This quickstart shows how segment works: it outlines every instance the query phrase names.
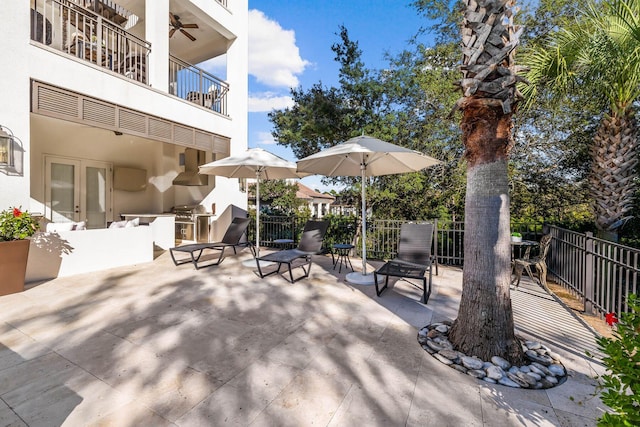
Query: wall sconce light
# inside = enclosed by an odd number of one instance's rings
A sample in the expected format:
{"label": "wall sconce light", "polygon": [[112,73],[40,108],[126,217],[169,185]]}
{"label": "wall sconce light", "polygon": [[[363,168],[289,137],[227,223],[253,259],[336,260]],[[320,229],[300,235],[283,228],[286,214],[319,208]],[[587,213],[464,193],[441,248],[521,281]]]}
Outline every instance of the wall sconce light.
{"label": "wall sconce light", "polygon": [[13,142],[14,136],[10,130],[0,125],[0,165],[13,166]]}

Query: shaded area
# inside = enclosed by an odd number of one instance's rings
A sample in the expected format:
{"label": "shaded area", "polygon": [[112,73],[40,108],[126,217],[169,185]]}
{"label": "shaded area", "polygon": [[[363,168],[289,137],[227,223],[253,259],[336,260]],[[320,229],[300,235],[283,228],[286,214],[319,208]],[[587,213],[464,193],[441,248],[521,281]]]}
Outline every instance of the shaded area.
{"label": "shaded area", "polygon": [[[122,426],[145,425],[398,425],[561,425],[560,419],[570,420],[563,425],[594,425],[602,404],[585,398],[595,390],[589,382],[589,361],[578,357],[567,362],[573,379],[551,391],[511,390],[486,384],[446,367],[431,358],[415,341],[418,328],[433,321],[455,317],[461,286],[461,271],[443,267],[434,279],[434,289],[428,305],[419,304],[420,290],[400,280],[379,299],[373,286],[346,285],[344,275],[333,269],[330,256],[315,256],[310,278],[292,284],[277,276],[259,279],[254,271],[240,264],[251,255],[245,250],[216,267],[199,270],[188,264],[175,267],[166,253],[150,263],[52,280],[24,292],[0,298],[0,343],[19,358],[0,358],[0,401],[29,425],[42,425],[37,420],[27,421],[30,414],[62,420],[65,425],[110,424]],[[65,390],[63,399],[38,400],[42,389]],[[34,373],[32,381],[20,383],[27,373]],[[21,404],[10,403],[13,395],[20,395]]]}

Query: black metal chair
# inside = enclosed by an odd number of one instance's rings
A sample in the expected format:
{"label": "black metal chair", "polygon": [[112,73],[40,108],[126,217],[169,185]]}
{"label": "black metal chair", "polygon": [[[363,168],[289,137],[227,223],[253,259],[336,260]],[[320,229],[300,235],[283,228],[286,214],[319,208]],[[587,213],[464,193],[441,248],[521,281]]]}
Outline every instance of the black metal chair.
{"label": "black metal chair", "polygon": [[[542,236],[539,244],[540,250],[539,254],[535,257],[529,258],[528,257],[515,259],[514,261],[515,277],[512,282],[517,287],[519,286],[523,270],[525,271],[534,282],[537,280],[544,289],[549,292],[546,279],[547,271],[546,258],[552,238],[551,234],[546,234]],[[535,271],[535,278],[531,267],[534,267]]]}
{"label": "black metal chair", "polygon": [[[227,229],[225,234],[220,242],[202,243],[189,244],[172,248],[170,248],[170,254],[173,261],[176,266],[190,262],[192,262],[196,269],[215,265],[219,265],[223,258],[225,249],[231,247],[236,255],[236,247],[243,246],[248,246],[249,242],[241,242],[241,238],[245,233],[250,221],[250,218],[245,218],[235,217]],[[199,264],[199,260],[205,250],[220,251],[218,259],[213,262]],[[174,252],[181,252],[188,253],[190,257],[179,259],[175,258]]]}
{"label": "black metal chair", "polygon": [[[261,278],[274,274],[279,273],[283,264],[287,265],[291,283],[309,276],[312,262],[312,255],[320,253],[322,250],[323,240],[329,225],[329,221],[307,221],[297,248],[280,250],[260,257],[256,259],[259,274]],[[262,269],[265,264],[261,265],[261,260],[270,263],[275,263],[279,266],[271,272],[264,273]],[[304,273],[304,275],[295,279],[291,269],[301,267]]]}
{"label": "black metal chair", "polygon": [[[417,279],[422,281],[422,303],[427,303],[431,292],[432,278],[432,254],[433,224],[427,223],[418,224],[416,223],[407,223],[401,225],[400,238],[396,258],[389,261],[374,272],[374,281],[378,297],[388,286],[389,277],[398,277],[404,279]],[[384,286],[379,287],[378,275],[386,276]],[[428,280],[425,276],[428,270]]]}

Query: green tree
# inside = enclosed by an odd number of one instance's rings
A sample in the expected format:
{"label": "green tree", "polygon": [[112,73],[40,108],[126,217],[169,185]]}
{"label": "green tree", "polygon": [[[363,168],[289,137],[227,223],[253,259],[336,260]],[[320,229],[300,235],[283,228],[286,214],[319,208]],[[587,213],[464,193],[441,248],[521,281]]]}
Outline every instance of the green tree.
{"label": "green tree", "polygon": [[[351,40],[346,29],[341,27],[340,42],[332,46],[340,66],[340,88],[327,88],[318,83],[306,91],[300,88],[291,91],[295,102],[292,108],[271,112],[270,118],[274,125],[273,135],[279,144],[290,146],[298,158],[307,156],[364,132],[394,143],[425,152],[446,162],[444,166],[410,174],[372,178],[368,184],[367,205],[375,215],[403,219],[454,217],[461,215],[464,190],[464,177],[459,164],[461,153],[459,142],[460,131],[454,120],[447,117],[448,108],[456,99],[449,89],[457,78],[455,63],[455,43],[428,47],[417,44],[395,56],[388,55],[389,66],[382,70],[369,70],[361,60],[361,52],[356,41]],[[326,181],[346,184],[352,190],[358,186],[358,179],[343,177]],[[442,214],[433,207],[442,205],[450,207],[452,212]]]}
{"label": "green tree", "polygon": [[[302,203],[296,196],[298,188],[296,183],[289,183],[285,180],[266,180],[261,182],[260,189],[260,202],[262,210],[267,211],[271,214],[278,215],[291,215],[298,211]],[[254,201],[256,196],[255,188],[255,184],[249,186],[249,195]]]}
{"label": "green tree", "polygon": [[634,38],[632,27],[622,25],[617,12],[626,6],[635,16],[639,16],[638,2],[631,0],[598,2],[590,1],[574,20],[565,22],[563,26],[549,34],[543,43],[530,46],[525,60],[530,69],[526,76],[531,84],[522,90],[530,103],[536,102],[539,96],[550,93],[541,91],[542,87],[550,88],[553,95],[561,97],[570,96],[576,90],[588,90],[596,96],[607,111],[601,117],[599,125],[590,145],[591,167],[589,178],[589,188],[594,205],[595,224],[601,236],[617,240],[619,228],[629,219],[633,205],[636,188],[637,145],[638,127],[635,117],[634,102],[640,94],[640,42]]}

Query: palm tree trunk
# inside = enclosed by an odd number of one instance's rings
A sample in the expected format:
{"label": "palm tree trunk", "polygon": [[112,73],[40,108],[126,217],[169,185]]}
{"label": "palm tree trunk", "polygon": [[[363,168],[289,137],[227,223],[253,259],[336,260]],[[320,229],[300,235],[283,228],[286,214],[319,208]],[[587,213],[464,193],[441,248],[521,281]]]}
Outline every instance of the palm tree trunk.
{"label": "palm tree trunk", "polygon": [[633,199],[635,192],[635,170],[638,162],[637,151],[638,128],[634,108],[627,108],[622,115],[611,114],[605,116],[600,124],[592,145],[592,155],[593,161],[590,179],[590,185],[595,205],[596,224],[600,237],[616,241],[619,228],[623,225],[633,207]]}
{"label": "palm tree trunk", "polygon": [[463,289],[458,316],[450,332],[449,337],[455,348],[468,355],[475,355],[486,361],[497,354],[514,364],[522,364],[524,357],[521,346],[515,335],[509,288],[511,275],[510,221],[507,167],[508,153],[512,146],[512,122],[511,113],[505,114],[501,107],[488,105],[484,100],[475,100],[467,103],[463,111],[462,126],[467,163],[467,188],[465,204],[465,217]]}

